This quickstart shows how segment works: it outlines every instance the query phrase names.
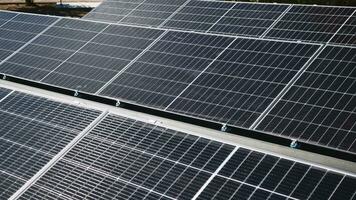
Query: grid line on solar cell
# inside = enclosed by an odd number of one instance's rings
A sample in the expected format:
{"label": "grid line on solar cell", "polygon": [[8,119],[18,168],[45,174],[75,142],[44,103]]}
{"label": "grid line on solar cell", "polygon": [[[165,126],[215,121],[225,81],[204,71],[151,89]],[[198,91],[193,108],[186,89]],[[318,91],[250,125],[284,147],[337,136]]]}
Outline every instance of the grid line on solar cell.
{"label": "grid line on solar cell", "polygon": [[22,14],[7,12],[0,11],[0,56],[0,64],[4,62],[7,58],[12,56],[16,51],[22,47],[47,27],[50,26],[48,25],[56,20],[52,17],[43,16],[43,20],[40,20],[38,16],[34,16],[29,14]]}
{"label": "grid line on solar cell", "polygon": [[12,90],[5,88],[0,87],[0,103],[8,96],[13,93],[13,90]]}
{"label": "grid line on solar cell", "polygon": [[163,109],[166,110],[182,95],[196,80],[212,65],[228,48],[229,50],[229,48],[236,40],[235,38],[223,51],[222,50],[218,56],[217,54],[217,57],[209,64],[201,71],[199,73],[183,90],[168,104],[166,108]]}
{"label": "grid line on solar cell", "polygon": [[355,82],[356,78],[355,69],[351,66],[355,66],[355,48],[342,47],[338,46],[327,46],[311,64],[298,80],[261,122],[256,129],[273,133],[283,137],[289,137],[302,140],[307,142],[354,153],[356,137],[354,124],[356,118],[355,109]]}
{"label": "grid line on solar cell", "polygon": [[[41,122],[33,121],[19,117],[14,117],[11,115],[7,115],[7,113],[2,113],[1,116],[9,123],[5,124],[1,124],[4,126],[3,130],[8,130],[5,127],[9,129],[17,122],[17,127],[22,127],[24,128],[15,132],[3,131],[2,137],[13,142],[20,143],[25,146],[30,145],[32,149],[32,147],[37,148],[37,150],[45,151],[53,154],[60,150],[59,144],[60,145],[70,142],[70,136],[77,133],[72,130],[68,130],[59,126],[54,128],[53,125],[48,124]],[[26,130],[36,132],[32,137],[26,137]],[[55,140],[51,142],[49,139]],[[48,142],[46,139],[43,138],[48,138]]]}
{"label": "grid line on solar cell", "polygon": [[65,159],[63,159],[59,162],[64,162],[67,164],[71,165],[71,164],[89,172],[96,173],[97,173],[100,175],[102,175],[114,181],[119,181],[133,186],[150,192],[154,193],[159,195],[170,199],[175,199],[168,196],[155,191],[151,189],[145,187],[128,181],[119,177],[117,177],[106,172],[102,170],[100,170],[90,166],[91,165],[75,162],[74,162],[71,160]]}
{"label": "grid line on solar cell", "polygon": [[[111,25],[105,30],[101,32],[105,25],[92,22],[67,19],[63,19],[30,44],[31,46],[20,52],[13,58],[9,60],[3,68],[11,70],[10,74],[34,80],[42,79],[45,83],[94,93],[104,85],[119,71],[123,68],[138,54],[164,31],[153,29],[149,29],[127,26]],[[81,73],[86,70],[86,73]]]}
{"label": "grid line on solar cell", "polygon": [[[351,199],[355,191],[354,185],[356,181],[355,177],[347,176],[323,169],[259,152],[231,146],[224,146],[225,150],[221,152],[223,144],[195,136],[186,134],[138,121],[110,114],[78,143],[55,165],[24,193],[19,199],[35,199],[40,198],[53,199],[57,196],[67,199],[79,199],[85,198],[106,199],[118,198],[133,199],[180,199],[191,198],[202,188],[197,199],[225,199],[234,198],[238,199],[250,197],[252,199],[305,199],[309,197],[313,199]],[[211,170],[205,172],[204,179],[197,171],[204,170],[204,162],[213,163],[211,157],[207,155],[203,156],[205,160],[198,168],[192,169],[188,166],[195,162],[199,156],[203,155],[208,144],[219,144],[220,148],[215,148],[209,153],[217,155],[213,160],[219,160]],[[215,172],[216,173],[205,189],[201,187]],[[191,188],[192,182],[196,189],[185,192],[186,189]],[[179,163],[188,163],[184,167]],[[315,189],[309,185],[316,185]],[[172,192],[172,188],[179,189]],[[198,143],[205,145],[199,147]]]}
{"label": "grid line on solar cell", "polygon": [[[232,146],[163,128],[111,114],[102,121],[55,165],[30,188],[22,195],[28,198],[34,195],[33,188],[39,186],[52,189],[69,198],[80,198],[79,193],[90,198],[102,199],[113,198],[116,194],[122,197],[126,194],[121,190],[127,187],[136,187],[136,190],[140,188],[146,190],[142,198],[153,192],[168,199],[192,197],[213,171],[217,169],[232,150]],[[76,187],[76,183],[84,184],[84,188],[78,188],[78,194],[72,193],[70,188]],[[125,184],[114,193],[110,192],[116,184]],[[98,183],[93,179],[88,180],[89,173],[97,177]],[[131,192],[128,197],[139,195],[135,192]],[[67,180],[74,181],[75,184],[68,185]],[[60,187],[55,187],[53,183],[59,183]],[[99,188],[105,188],[104,192]]]}
{"label": "grid line on solar cell", "polygon": [[[115,23],[119,22],[123,18],[131,11],[138,6],[139,2],[115,2],[103,1],[102,3],[93,10],[87,14],[87,15],[83,18],[92,20],[108,22]],[[115,4],[114,6],[110,6],[110,4]]]}
{"label": "grid line on solar cell", "polygon": [[[0,27],[0,28],[8,23],[12,20],[18,15],[20,14],[18,13],[11,13],[0,11],[0,21],[1,19],[0,24],[1,22]],[[1,15],[6,15],[6,17],[5,17]]]}
{"label": "grid line on solar cell", "polygon": [[281,91],[272,101],[259,116],[251,125],[249,128],[252,129],[256,129],[259,125],[264,119],[267,115],[276,105],[280,100],[290,89],[295,83],[303,74],[311,64],[317,56],[319,56],[322,51],[326,48],[326,45],[321,45],[318,50],[316,50],[312,56],[310,58],[305,64],[296,74],[293,78],[291,78],[289,82],[287,84]]}
{"label": "grid line on solar cell", "polygon": [[172,103],[166,109],[170,111],[191,115],[202,118],[238,126],[250,127],[259,116],[281,92],[289,82],[302,68],[315,53],[319,46],[294,43],[289,43],[261,40],[244,39],[239,38],[203,73]]}
{"label": "grid line on solar cell", "polygon": [[[39,120],[48,123],[53,123],[58,125],[56,126],[66,126],[71,129],[77,130],[81,130],[87,126],[85,120],[87,117],[93,120],[92,115],[93,110],[82,109],[82,108],[71,105],[67,105],[31,95],[27,95],[19,92],[15,92],[4,100],[0,105],[0,109],[6,112],[15,114],[16,115],[26,117],[33,120]],[[86,115],[83,123],[80,123],[72,121],[67,121],[67,117],[73,115],[78,118],[82,114]],[[98,113],[96,110],[94,113]]]}
{"label": "grid line on solar cell", "polygon": [[329,41],[329,43],[337,44],[350,45],[356,45],[356,38],[355,34],[356,30],[356,8],[353,13],[350,16],[345,22],[333,36]]}
{"label": "grid line on solar cell", "polygon": [[180,11],[188,4],[193,0],[188,0],[186,1],[177,9],[168,17],[157,27],[160,28],[161,28],[171,19]]}
{"label": "grid line on solar cell", "polygon": [[238,148],[236,145],[235,147],[225,159],[214,172],[199,190],[194,196],[192,199],[192,200],[196,200],[200,195],[206,188],[217,175],[219,172],[224,166],[231,158],[236,152],[238,149]]}
{"label": "grid line on solar cell", "polygon": [[[33,56],[36,55],[50,56],[51,58],[60,59],[65,59],[68,55],[70,51],[64,50],[56,50],[55,46],[58,46],[58,43],[63,44],[63,39],[54,43],[50,43],[50,47],[46,47],[42,45],[37,41],[46,36],[41,36],[35,40],[26,48],[21,51],[17,54],[11,59],[10,58],[10,63],[6,63],[3,67],[5,71],[7,70],[10,74],[26,78],[31,78],[36,80],[42,77],[48,73],[51,69],[61,63],[47,60],[40,62],[38,56],[34,58]],[[61,35],[61,38],[66,37],[70,38],[76,35],[72,34],[68,35]],[[35,67],[40,68],[44,68],[48,70],[48,71],[40,71]],[[63,19],[59,22],[58,27],[62,26],[61,25],[62,21],[71,21]],[[77,29],[83,27],[78,21],[77,25],[78,25]],[[68,29],[74,26],[70,23],[68,23]],[[84,30],[90,29],[94,29],[89,25]],[[30,54],[31,55],[24,56],[23,52]],[[55,42],[55,36],[50,40]],[[30,66],[30,70],[23,70]],[[47,34],[49,33],[47,32],[53,29],[50,29],[44,33]],[[85,35],[81,34],[81,36],[83,39]],[[87,34],[91,33],[91,31],[84,33]],[[12,63],[19,63],[19,66]],[[38,43],[41,45],[36,45],[33,43]],[[57,28],[55,25],[51,28]],[[80,46],[84,44],[78,45]]]}
{"label": "grid line on solar cell", "polygon": [[[1,65],[2,65],[8,60],[15,56],[15,55],[27,46],[37,38],[43,33],[46,31],[57,22],[59,21],[59,18],[58,18],[49,25],[45,28],[41,30],[41,31],[36,34],[38,35],[33,35],[33,37],[29,38],[29,40],[24,42],[23,45],[18,48],[12,52],[5,58],[0,61],[0,69],[2,72]],[[6,75],[6,70],[4,72]],[[32,16],[33,17],[32,15],[30,18],[30,20]],[[19,16],[21,15],[16,15]]]}
{"label": "grid line on solar cell", "polygon": [[54,72],[64,64],[65,62],[69,60],[77,53],[82,49],[86,47],[86,45],[87,45],[97,37],[111,25],[106,25],[103,29],[98,32],[92,37],[88,41],[87,40],[85,44],[78,49],[71,55],[64,60],[57,66],[54,68],[47,74],[42,78],[41,77],[40,82],[45,80],[50,74]]}
{"label": "grid line on solar cell", "polygon": [[147,26],[158,26],[161,24],[168,18],[177,10],[187,1],[191,1],[189,0],[180,0],[172,1],[168,2],[163,0],[145,0],[138,6],[134,9],[126,16],[119,21],[121,23],[135,24]]}
{"label": "grid line on solar cell", "polygon": [[121,71],[116,72],[115,76],[114,76],[108,81],[99,89],[95,92],[95,94],[99,94],[113,82],[119,76],[124,72],[135,62],[145,53],[154,45],[165,35],[166,35],[168,31],[166,30],[153,41],[144,49],[133,59],[124,67],[120,70]]}
{"label": "grid line on solar cell", "polygon": [[[356,190],[353,186],[356,182],[356,178],[342,174],[338,174],[334,172],[308,165],[249,150],[240,147],[234,155],[219,173],[201,194],[198,199],[241,199],[287,199],[342,199],[342,194],[336,191],[345,190],[345,195],[343,199],[351,199]],[[350,185],[346,186],[344,182],[345,178]]]}
{"label": "grid line on solar cell", "polygon": [[296,40],[316,42],[328,42],[335,33],[349,17],[354,10],[353,8],[341,7],[330,7],[324,6],[320,7],[312,6],[300,6],[294,5],[284,17],[280,19],[278,23],[270,30],[266,36],[268,38],[276,38],[281,39]]}
{"label": "grid line on solar cell", "polygon": [[191,1],[180,10],[170,19],[165,23],[163,27],[165,28],[189,30],[197,31],[201,31],[205,32],[217,21],[230,9],[236,4],[230,3],[219,2],[209,1]]}
{"label": "grid line on solar cell", "polygon": [[141,1],[141,2],[137,4],[137,6],[132,9],[117,22],[119,23],[124,19],[127,17],[139,7],[146,1],[144,0]]}
{"label": "grid line on solar cell", "polygon": [[21,185],[25,183],[26,181],[21,178],[8,173],[4,171],[0,170],[0,193],[1,197],[5,198],[11,196],[17,189],[21,187]]}
{"label": "grid line on solar cell", "polygon": [[[69,141],[63,142],[63,144],[60,149],[58,149],[55,153],[55,154],[46,153],[46,155],[49,155],[50,159],[45,162],[40,169],[36,171],[34,175],[26,182],[26,184],[21,187],[11,198],[12,199],[16,199],[23,193],[32,185],[45,173],[54,165],[76,144],[94,127],[109,113],[105,112],[100,112],[102,113],[98,116],[97,116],[87,123],[91,123],[86,126],[87,127],[82,127],[85,129],[80,130],[73,135],[70,139]],[[37,153],[44,153],[40,150],[38,150]]]}
{"label": "grid line on solar cell", "polygon": [[8,198],[27,181],[39,170],[75,136],[80,130],[84,128],[100,113],[96,111],[56,102],[46,99],[14,91],[0,102],[0,150],[0,167],[1,177],[4,173],[13,178],[6,178],[0,181],[0,193],[2,198]]}
{"label": "grid line on solar cell", "polygon": [[294,5],[289,5],[284,11],[270,26],[258,37],[263,38],[268,34],[268,33],[281,19],[282,18],[286,15],[293,6]]}
{"label": "grid line on solar cell", "polygon": [[214,26],[209,29],[209,32],[213,33],[224,34],[240,35],[255,36],[260,36],[281,16],[288,7],[287,5],[261,4],[236,3],[236,5],[223,16]]}
{"label": "grid line on solar cell", "polygon": [[221,15],[219,19],[215,21],[215,24],[214,22],[210,28],[209,26],[209,29],[205,31],[206,33],[210,32],[211,29],[225,17],[227,13],[228,13],[237,5],[235,4],[229,8],[223,15]]}
{"label": "grid line on solar cell", "polygon": [[100,93],[102,95],[121,98],[133,102],[160,108],[164,109],[199,73],[202,70],[210,63],[232,42],[233,38],[192,33],[170,31],[165,35],[128,68]]}

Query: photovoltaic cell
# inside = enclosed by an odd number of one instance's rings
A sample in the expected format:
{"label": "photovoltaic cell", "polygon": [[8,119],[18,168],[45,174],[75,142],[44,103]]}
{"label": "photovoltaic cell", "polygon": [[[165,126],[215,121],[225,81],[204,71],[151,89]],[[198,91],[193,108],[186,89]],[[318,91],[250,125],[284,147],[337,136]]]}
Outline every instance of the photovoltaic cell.
{"label": "photovoltaic cell", "polygon": [[125,17],[121,20],[118,22],[122,23],[126,23],[139,25],[150,26],[154,26],[152,27],[158,26],[161,24],[175,12],[178,8],[184,4],[187,0],[177,0],[173,1],[161,0],[146,0],[141,3],[131,12]]}
{"label": "photovoltaic cell", "polygon": [[[250,199],[257,200],[268,199],[272,200],[283,199],[351,199],[356,191],[355,185],[356,181],[356,177],[347,176],[323,169],[308,165],[261,153],[242,148],[239,148],[237,151],[217,175],[213,179],[197,199]],[[340,191],[346,191],[343,195]]]}
{"label": "photovoltaic cell", "polygon": [[341,7],[317,6],[300,6],[294,5],[267,34],[266,37],[273,38],[293,40],[309,41],[314,42],[328,42],[331,38],[352,13],[354,10],[353,8]]}
{"label": "photovoltaic cell", "polygon": [[145,0],[127,0],[111,1],[107,0],[105,1],[104,1],[97,7],[92,11],[85,16],[84,19],[88,19],[93,20],[107,22],[116,23],[122,20],[123,18],[129,14],[143,2]]}
{"label": "photovoltaic cell", "polygon": [[18,189],[54,157],[58,153],[88,125],[101,113],[97,111],[81,108],[52,101],[47,99],[21,93],[16,91],[0,102],[0,192],[1,198],[7,199]]}
{"label": "photovoltaic cell", "polygon": [[257,129],[260,130],[273,133],[281,136],[293,138],[308,142],[355,153],[356,151],[356,126],[355,128],[356,114],[355,112],[356,102],[355,96],[356,92],[356,72],[355,68],[356,58],[356,49],[336,46],[327,46],[322,52],[307,69],[297,81],[260,124]]}
{"label": "photovoltaic cell", "polygon": [[[215,141],[130,119],[110,114],[91,131],[37,181],[21,195],[19,199],[153,199],[192,199],[195,195],[200,199],[268,199],[272,200],[287,199],[343,199],[347,200],[352,198],[356,191],[356,178],[348,175],[338,173],[306,164],[243,148],[235,147]],[[232,157],[222,166],[223,161],[232,153]],[[211,181],[207,182],[211,176]],[[207,186],[203,187],[206,182]]]}
{"label": "photovoltaic cell", "polygon": [[5,88],[0,87],[0,103],[3,99],[4,98],[12,91],[12,90]]}
{"label": "photovoltaic cell", "polygon": [[0,25],[4,25],[3,24],[10,20],[17,15],[18,15],[18,13],[10,12],[0,11]]}
{"label": "photovoltaic cell", "polygon": [[209,32],[215,33],[226,34],[238,35],[253,36],[261,36],[272,24],[288,7],[288,5],[274,4],[270,4],[236,3],[234,7],[222,17],[214,26],[209,29]]}
{"label": "photovoltaic cell", "polygon": [[249,127],[267,107],[286,85],[296,74],[315,52],[319,46],[306,44],[247,39],[238,39],[218,58],[190,85],[184,91],[173,103],[171,103],[167,110],[194,116],[228,124],[245,127]]}
{"label": "photovoltaic cell", "polygon": [[101,92],[101,95],[124,99],[132,102],[159,108],[163,109],[191,82],[215,58],[232,42],[232,38],[191,33],[178,32],[174,31],[170,31],[165,35],[119,76]]}
{"label": "photovoltaic cell", "polygon": [[16,177],[13,176],[7,173],[0,171],[0,196],[5,199],[6,199],[16,192],[26,181],[20,178]]}
{"label": "photovoltaic cell", "polygon": [[206,31],[210,29],[229,9],[235,5],[234,3],[230,3],[213,1],[191,1],[180,10],[170,19],[164,24],[163,28],[180,29],[186,30],[201,31]]}
{"label": "photovoltaic cell", "polygon": [[95,36],[79,50],[70,56],[66,61],[62,63],[41,81],[43,82],[92,93],[94,93],[102,87],[137,56],[157,38],[164,32],[160,30],[115,25],[111,25],[99,34]]}
{"label": "photovoltaic cell", "polygon": [[19,14],[1,11],[0,12],[0,63],[17,50],[22,47],[25,43],[29,41],[55,21],[57,19],[54,17],[40,16],[25,14]]}
{"label": "photovoltaic cell", "polygon": [[[114,198],[137,199],[156,199],[160,198],[167,199],[191,199],[194,195],[230,153],[233,149],[233,146],[187,134],[163,128],[111,114],[107,117],[87,135],[27,191],[21,197],[25,199],[33,199],[39,196],[48,198],[52,195],[56,194],[66,198],[82,199],[84,197],[92,199],[110,199]],[[47,197],[45,191],[49,191]]]}
{"label": "photovoltaic cell", "polygon": [[110,25],[99,23],[69,19],[61,19],[57,24],[53,26],[14,56],[0,66],[0,71],[4,73],[13,75],[58,86],[94,93],[113,77],[157,38],[164,31],[158,30],[131,27],[127,26]]}
{"label": "photovoltaic cell", "polygon": [[107,25],[97,23],[68,19],[61,19],[59,22],[50,28],[28,45],[0,66],[0,72],[12,75],[37,81],[41,81],[49,73],[55,69],[69,58],[73,54],[83,46]]}
{"label": "photovoltaic cell", "polygon": [[333,43],[345,45],[356,45],[356,13],[354,13],[353,16],[348,19],[348,20],[336,34],[331,41],[331,43]]}

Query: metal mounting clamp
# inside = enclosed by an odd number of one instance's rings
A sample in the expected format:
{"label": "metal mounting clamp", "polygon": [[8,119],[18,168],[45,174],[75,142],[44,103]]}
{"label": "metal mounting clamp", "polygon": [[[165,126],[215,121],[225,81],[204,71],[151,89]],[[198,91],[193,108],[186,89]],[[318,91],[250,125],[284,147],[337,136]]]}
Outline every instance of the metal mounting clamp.
{"label": "metal mounting clamp", "polygon": [[227,124],[222,124],[221,130],[222,132],[226,132],[228,127],[227,128]]}
{"label": "metal mounting clamp", "polygon": [[115,106],[118,107],[120,106],[121,102],[118,100],[117,99]]}
{"label": "metal mounting clamp", "polygon": [[298,141],[294,139],[293,139],[290,144],[290,147],[293,148],[297,148],[298,146]]}

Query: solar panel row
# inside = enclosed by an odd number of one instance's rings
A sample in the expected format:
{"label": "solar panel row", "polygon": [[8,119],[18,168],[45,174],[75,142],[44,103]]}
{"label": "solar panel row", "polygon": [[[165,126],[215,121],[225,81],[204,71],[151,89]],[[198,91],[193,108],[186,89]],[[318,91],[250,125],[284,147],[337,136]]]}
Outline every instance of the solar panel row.
{"label": "solar panel row", "polygon": [[190,1],[191,0],[177,0],[173,1],[157,0],[124,0],[114,1],[108,0],[110,1],[105,1],[97,8],[92,12],[85,16],[85,18],[97,20],[98,19],[101,21],[117,23],[138,24],[146,26],[152,26],[156,27],[165,22],[165,20],[178,10],[181,6]]}
{"label": "solar panel row", "polygon": [[355,125],[356,117],[356,101],[355,97],[356,91],[356,71],[355,67],[356,61],[356,48],[349,48],[337,46],[327,46],[311,64],[291,88],[275,106],[272,110],[260,124],[257,129],[288,137],[299,139],[308,142],[352,152],[356,152],[356,129]]}
{"label": "solar panel row", "polygon": [[328,42],[331,38],[338,30],[348,18],[354,11],[354,8],[342,7],[331,7],[323,6],[325,7],[311,6],[293,6],[275,25],[267,34],[266,37],[271,38],[277,38],[285,40],[297,40],[315,42]]}
{"label": "solar panel row", "polygon": [[[308,63],[322,46],[297,42],[287,42],[263,39],[238,38],[177,31],[170,31],[121,25],[115,25],[62,18],[38,36],[0,64],[0,72],[44,83],[120,99],[134,103],[191,116],[240,127],[251,128],[286,137],[298,139],[320,145],[356,153],[354,128],[353,81],[354,76],[352,67],[355,61],[353,48],[328,46],[323,51],[309,67]],[[297,103],[299,97],[309,98],[302,92],[297,92],[294,100],[299,106],[284,106],[275,99],[291,88],[288,94],[295,90],[298,85],[291,86],[291,80],[299,77],[297,84],[307,80],[308,70],[312,70],[317,65],[324,66],[329,65],[327,70],[320,68],[319,82],[314,84],[315,99],[319,99],[323,88],[329,93],[321,99],[326,100],[332,94],[334,98],[328,102],[330,110],[341,98],[336,93],[346,93],[338,104],[348,106],[345,109],[338,105],[340,112],[339,121],[323,120],[325,116],[334,116],[336,110],[329,114],[329,109],[325,110],[323,104],[309,101],[305,111],[298,110],[302,102]],[[338,70],[342,75],[326,76]],[[271,112],[266,112],[274,103],[278,103]],[[325,77],[334,83],[329,87]],[[301,112],[288,111],[292,108]],[[319,88],[322,81],[326,84]],[[315,81],[316,74],[310,80]],[[306,84],[303,88],[311,86]],[[323,126],[319,126],[321,120]],[[303,135],[307,131],[309,135]],[[317,125],[318,129],[312,128]],[[339,54],[338,58],[333,56]],[[309,111],[313,107],[313,112]]]}
{"label": "solar panel row", "polygon": [[74,106],[56,102],[43,98],[22,93],[15,91],[10,94],[9,90],[1,88],[2,94],[5,90],[8,95],[0,101],[0,178],[0,199],[7,199],[18,189],[44,166],[81,131],[88,125],[98,116],[99,112]]}
{"label": "solar panel row", "polygon": [[314,42],[319,43],[327,43],[333,38],[332,43],[341,43],[347,45],[354,45],[355,37],[350,30],[354,29],[354,17],[350,17],[355,13],[355,8],[342,7],[322,6],[293,5],[285,4],[263,4],[222,1],[200,0],[185,0],[166,3],[164,0],[145,0],[130,2],[122,0],[118,1],[105,1],[97,8],[86,16],[87,19],[117,23],[125,23],[146,26],[160,27],[193,31],[226,34],[271,38],[282,40],[289,40]]}
{"label": "solar panel row", "polygon": [[[205,34],[99,23],[84,21],[0,12],[0,28],[10,32],[0,36],[8,46],[16,45],[0,62],[0,72],[55,85],[122,99],[153,107],[194,116],[235,126],[250,127],[258,122],[255,129],[355,153],[355,130],[354,79],[355,49],[341,46],[320,46],[306,43],[229,37]],[[317,167],[203,138],[110,114],[89,132],[41,177],[21,194],[20,199],[159,199],[224,199],[228,198],[273,199],[354,199],[356,191],[356,177]],[[228,27],[231,20],[239,19],[237,31],[245,27],[244,34],[254,34],[291,40],[335,41],[342,44],[352,40],[348,26],[352,27],[352,10],[343,8],[292,6],[282,5],[278,8],[267,4],[262,4],[265,8],[257,8],[251,4],[237,4],[206,1],[177,1],[176,5],[158,0],[125,1],[130,11],[125,10],[120,19],[124,23],[159,25],[182,26],[187,29],[195,26],[204,31],[213,31],[215,26],[220,30]],[[81,108],[18,92],[0,88],[0,197],[9,198],[81,132],[99,116],[99,111]],[[33,31],[32,35],[18,41],[11,38],[10,33],[23,32]],[[249,26],[249,20],[242,20],[251,12],[267,20],[251,17],[258,26]],[[193,26],[186,22],[195,12],[200,14]],[[311,21],[311,25],[299,29],[302,20]],[[321,23],[312,23],[314,19],[321,16],[326,20]],[[221,9],[213,10],[217,4],[226,12],[220,17]],[[335,18],[335,29],[330,29],[329,25],[334,23],[331,16]],[[285,29],[290,24],[297,34]],[[241,15],[235,15],[234,9],[240,9]],[[204,4],[204,10],[197,9]],[[224,16],[231,18],[224,22]]]}
{"label": "solar panel row", "polygon": [[40,16],[23,14],[19,14],[7,12],[0,12],[0,63],[2,63],[6,58],[19,49],[26,43],[30,41],[43,31],[50,25],[55,22],[56,18],[52,17]]}
{"label": "solar panel row", "polygon": [[111,113],[93,129],[61,159],[21,195],[19,199],[180,199],[227,199],[231,198],[238,199],[302,199],[309,197],[313,199],[351,199],[355,193],[356,178],[320,168],[278,157],[218,142],[122,117]]}
{"label": "solar panel row", "polygon": [[239,148],[229,161],[202,192],[198,199],[250,199],[255,200],[274,199],[278,200],[287,199],[353,199],[355,196],[355,187],[350,185],[355,185],[355,177],[344,176],[331,171],[327,171],[323,169],[305,164],[291,161],[286,159],[242,148]]}

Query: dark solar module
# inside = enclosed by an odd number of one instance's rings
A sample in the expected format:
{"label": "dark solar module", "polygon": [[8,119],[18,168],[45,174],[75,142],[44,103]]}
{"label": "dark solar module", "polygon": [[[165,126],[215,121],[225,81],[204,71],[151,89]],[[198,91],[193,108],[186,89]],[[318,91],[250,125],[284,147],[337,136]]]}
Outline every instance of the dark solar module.
{"label": "dark solar module", "polygon": [[261,36],[274,22],[288,7],[288,5],[274,4],[264,4],[242,3],[237,3],[234,7],[225,14],[214,26],[209,29],[209,32],[223,34],[239,35],[250,36]]}
{"label": "dark solar module", "polygon": [[355,153],[356,151],[356,125],[355,127],[356,115],[355,110],[356,104],[356,100],[355,96],[356,92],[356,70],[355,66],[356,62],[356,48],[351,48],[335,46],[327,46],[313,62],[285,95],[260,124],[257,129],[286,137],[294,138],[319,145]]}
{"label": "dark solar module", "polygon": [[316,51],[320,46],[298,43],[278,42],[274,41],[247,39],[238,39],[218,58],[191,84],[171,103],[167,110],[171,111],[199,117],[219,122],[248,128],[259,116],[297,73]]}
{"label": "dark solar module", "polygon": [[43,98],[16,92],[14,92],[0,102],[0,195],[0,199],[7,199],[13,194],[27,181],[32,177],[83,130],[101,113],[94,110],[81,108],[74,106],[56,102]]}
{"label": "dark solar module", "polygon": [[99,94],[103,95],[128,100],[137,103],[163,109],[170,104],[178,94],[193,81],[195,77],[199,75],[224,49],[232,42],[232,38],[191,33],[178,32],[174,31],[170,31],[165,35],[110,84]]}
{"label": "dark solar module", "polygon": [[229,9],[235,5],[234,3],[230,3],[213,1],[191,1],[180,10],[170,19],[163,25],[164,28],[179,29],[185,30],[202,31],[206,31],[210,29]]}
{"label": "dark solar module", "polygon": [[345,45],[356,45],[356,13],[354,12],[353,16],[348,19],[348,20],[342,27],[335,35],[330,42],[333,43]]}

